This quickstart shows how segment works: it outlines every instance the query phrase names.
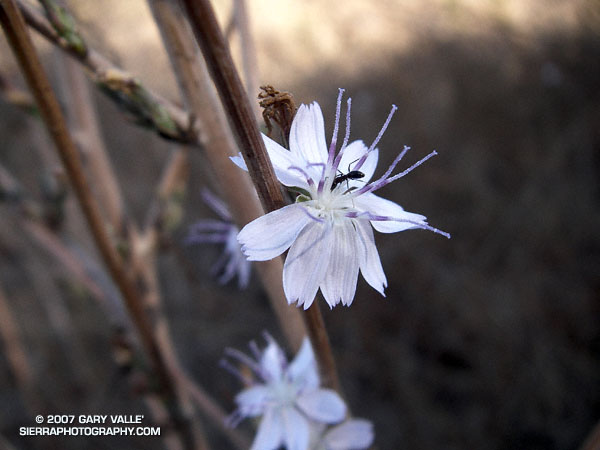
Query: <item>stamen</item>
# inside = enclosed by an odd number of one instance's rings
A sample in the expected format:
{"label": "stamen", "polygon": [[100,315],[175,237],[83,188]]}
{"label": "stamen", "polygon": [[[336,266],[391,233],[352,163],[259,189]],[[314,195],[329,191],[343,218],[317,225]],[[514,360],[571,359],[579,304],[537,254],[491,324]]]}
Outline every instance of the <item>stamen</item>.
{"label": "stamen", "polygon": [[231,224],[225,223],[221,221],[213,219],[205,219],[196,223],[190,227],[190,232],[196,232],[200,233],[206,231],[217,231],[228,232],[231,228]]}
{"label": "stamen", "polygon": [[314,186],[314,183],[312,179],[307,173],[307,172],[302,169],[301,167],[295,166],[290,166],[289,165],[288,170],[295,170],[301,173],[305,178],[309,186]]}
{"label": "stamen", "polygon": [[252,370],[258,375],[262,376],[263,372],[261,366],[257,362],[253,360],[247,355],[240,351],[236,349],[230,348],[226,348],[225,353],[226,355],[238,360],[241,363],[247,366]]}
{"label": "stamen", "polygon": [[324,188],[325,180],[325,174],[329,172],[334,160],[335,156],[335,151],[337,144],[337,138],[339,130],[339,124],[341,112],[341,102],[343,94],[345,90],[340,88],[337,100],[336,107],[336,114],[333,134],[331,144],[329,149],[327,163],[325,168],[323,172],[317,188],[318,193],[322,193]]}
{"label": "stamen", "polygon": [[351,114],[351,105],[352,99],[348,97],[347,104],[346,125],[346,130],[344,140],[342,145],[342,149],[343,149],[347,146],[350,134]]}
{"label": "stamen", "polygon": [[339,123],[341,112],[341,102],[343,94],[345,90],[341,88],[339,90],[336,107],[336,112],[334,129],[330,146],[329,151],[329,159],[333,162],[333,157],[335,153],[335,149],[337,145],[337,138],[339,130]]}
{"label": "stamen", "polygon": [[395,105],[392,105],[392,108],[384,124],[376,138],[371,145],[368,150],[367,153],[371,152],[375,147],[383,135],[389,124],[394,114],[397,110],[399,108]]}
{"label": "stamen", "polygon": [[245,417],[239,410],[236,410],[230,415],[225,419],[225,425],[230,428],[236,428],[242,421]]}
{"label": "stamen", "polygon": [[403,151],[394,161],[390,167],[382,177],[357,191],[352,194],[355,195],[361,195],[368,192],[373,192],[400,178],[404,176],[422,164],[429,159],[438,154],[435,150],[402,172],[386,179],[385,177],[389,175],[395,166],[410,148],[405,146]]}
{"label": "stamen", "polygon": [[221,275],[218,280],[220,284],[225,284],[229,282],[236,274],[237,262],[235,258],[230,258],[228,262],[224,265],[224,269]]}
{"label": "stamen", "polygon": [[184,241],[184,244],[189,245],[193,244],[214,243],[222,243],[226,241],[228,236],[229,232],[225,232],[223,233],[208,233],[191,236],[187,237]]}
{"label": "stamen", "polygon": [[[389,114],[387,119],[375,140],[363,155],[358,162],[354,167],[353,170],[359,170],[365,162],[371,151],[373,151],[376,145],[381,138],[390,122],[393,115],[398,108],[394,104]],[[407,148],[405,145],[403,152],[398,160],[399,161],[406,152]]]}
{"label": "stamen", "polygon": [[205,188],[201,191],[201,196],[204,202],[224,220],[231,221],[232,219],[231,215],[228,210],[226,204],[209,190]]}
{"label": "stamen", "polygon": [[220,367],[222,368],[240,380],[241,383],[246,386],[250,386],[254,384],[254,380],[250,377],[246,376],[236,367],[229,361],[223,358],[219,362]]}
{"label": "stamen", "polygon": [[[355,194],[358,195],[375,190],[374,186],[378,186],[378,183],[382,183],[391,173],[399,162],[402,160],[405,155],[410,149],[410,147],[405,145],[402,151],[394,160],[383,175],[378,179],[376,181],[372,182],[358,190]],[[354,168],[354,170],[358,170],[357,167],[368,157],[368,151],[361,159]]]}
{"label": "stamen", "polygon": [[251,352],[256,360],[259,360],[261,356],[261,352],[256,341],[252,340],[251,342],[250,340],[249,347]]}
{"label": "stamen", "polygon": [[321,176],[321,181],[325,176],[326,163],[308,163],[306,167],[312,167],[314,166],[321,167],[322,171]]}
{"label": "stamen", "polygon": [[412,224],[419,228],[428,230],[433,232],[444,236],[449,239],[452,237],[449,233],[442,231],[423,222],[419,222],[408,219],[403,219],[395,218],[388,216],[380,216],[372,214],[367,211],[359,212],[353,211],[345,214],[346,217],[351,218],[359,218],[363,216],[368,218],[368,220],[375,221],[388,221],[403,222]]}
{"label": "stamen", "polygon": [[435,150],[402,172],[387,179],[383,181],[383,184],[372,189],[371,191],[378,189],[406,175],[429,159],[438,154]]}
{"label": "stamen", "polygon": [[307,209],[301,206],[300,208],[301,208],[304,213],[312,219],[317,222],[324,223],[325,221],[325,220],[312,215]]}
{"label": "stamen", "polygon": [[332,166],[331,172],[336,173],[337,170],[343,155],[344,151],[347,146],[350,134],[350,124],[351,102],[351,97],[347,101],[346,129],[344,140],[341,148],[336,157]]}
{"label": "stamen", "polygon": [[217,260],[212,266],[210,270],[210,275],[214,277],[215,276],[221,271],[226,264],[229,257],[229,255],[225,252],[223,252]]}

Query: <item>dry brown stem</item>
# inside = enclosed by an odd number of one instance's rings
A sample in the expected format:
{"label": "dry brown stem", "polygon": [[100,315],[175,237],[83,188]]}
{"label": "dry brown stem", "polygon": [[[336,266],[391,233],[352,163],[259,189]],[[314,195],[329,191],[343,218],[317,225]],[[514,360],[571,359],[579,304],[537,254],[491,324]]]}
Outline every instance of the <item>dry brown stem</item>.
{"label": "dry brown stem", "polygon": [[62,94],[70,129],[75,140],[84,157],[90,178],[90,184],[94,187],[97,198],[114,232],[120,234],[124,223],[124,204],[122,194],[107,153],[101,133],[92,95],[87,80],[78,64],[70,58],[59,55],[57,67],[62,73],[60,77]]}
{"label": "dry brown stem", "polygon": [[98,83],[110,97],[127,110],[136,115],[136,120],[152,127],[163,137],[183,143],[196,143],[198,138],[194,123],[193,117],[185,111],[166,99],[145,88],[137,78],[121,69],[100,53],[87,44],[85,52],[79,51],[62,38],[40,11],[22,0],[17,0],[18,5],[28,25],[37,31],[49,41],[68,53],[87,68],[94,82]]}
{"label": "dry brown stem", "polygon": [[[203,54],[212,79],[216,86],[224,108],[236,136],[251,177],[265,210],[270,212],[285,206],[279,183],[276,178],[273,169],[242,84],[232,59],[228,45],[222,33],[209,0],[180,0],[185,8],[192,28]],[[339,387],[338,377],[329,340],[323,338],[326,332],[320,311],[315,301],[304,318],[309,332],[309,337],[318,360],[321,373],[326,386]]]}
{"label": "dry brown stem", "polygon": [[[217,175],[216,180],[238,226],[242,226],[263,214],[263,210],[256,196],[252,195],[254,189],[248,176],[231,163],[229,157],[237,154],[237,147],[210,82],[206,67],[193,40],[193,36],[177,4],[171,0],[153,0],[149,2],[171,60],[187,108],[197,116],[204,140],[206,158]],[[284,334],[293,351],[298,350],[306,333],[299,311],[287,305],[281,283],[283,265],[280,257],[273,260],[255,264]]]}
{"label": "dry brown stem", "polygon": [[15,55],[38,105],[49,132],[55,144],[95,242],[108,270],[121,292],[124,301],[150,359],[162,393],[171,406],[171,417],[181,433],[181,438],[185,448],[190,449],[206,447],[191,428],[185,410],[181,408],[180,393],[171,376],[167,360],[154,334],[154,330],[145,313],[143,304],[132,281],[124,270],[123,263],[106,232],[99,207],[84,176],[82,167],[77,150],[68,132],[61,110],[27,32],[24,20],[14,0],[0,0],[0,21]]}

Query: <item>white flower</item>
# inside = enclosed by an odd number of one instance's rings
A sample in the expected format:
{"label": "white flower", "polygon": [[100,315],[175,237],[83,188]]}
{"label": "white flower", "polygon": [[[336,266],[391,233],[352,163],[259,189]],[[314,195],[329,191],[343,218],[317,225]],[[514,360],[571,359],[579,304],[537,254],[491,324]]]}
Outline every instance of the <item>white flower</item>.
{"label": "white flower", "polygon": [[219,284],[227,284],[237,273],[238,279],[238,288],[243,289],[248,286],[251,270],[251,264],[243,255],[237,240],[238,228],[234,223],[225,203],[205,188],[201,193],[204,201],[222,220],[203,219],[191,226],[186,240],[186,244],[215,243],[224,244],[223,253],[210,269],[213,276],[218,275]]}
{"label": "white flower", "polygon": [[[302,346],[294,360],[288,365],[282,350],[272,338],[268,337],[269,341],[267,348],[262,353],[254,346],[256,361],[240,352],[229,349],[227,353],[250,367],[260,380],[236,396],[237,409],[230,419],[233,426],[245,418],[262,416],[251,450],[274,450],[283,445],[289,450],[308,450],[311,424],[315,423],[334,424],[343,420],[346,413],[346,407],[343,401],[335,391],[321,388],[313,352],[308,339],[304,339]],[[241,376],[239,372],[226,364],[228,369]]]}
{"label": "white flower", "polygon": [[[283,280],[284,290],[289,303],[297,302],[306,309],[311,305],[319,288],[330,307],[340,303],[350,305],[354,298],[359,270],[370,285],[383,295],[387,282],[375,244],[372,228],[382,233],[392,233],[414,228],[424,228],[449,237],[450,235],[428,225],[424,216],[408,212],[395,203],[375,195],[374,191],[403,176],[437,153],[433,152],[401,173],[391,176],[393,169],[409,149],[405,147],[381,178],[371,181],[378,161],[377,144],[397,108],[394,106],[377,138],[368,149],[360,139],[348,144],[350,125],[350,98],[348,102],[345,139],[336,156],[342,89],[337,104],[336,121],[331,145],[327,150],[322,112],[317,102],[309,106],[300,105],[291,127],[289,151],[264,135],[263,138],[277,177],[281,183],[299,192],[295,203],[265,215],[246,225],[238,235],[242,250],[249,260],[269,260],[290,249],[284,265]],[[231,159],[239,166],[246,169],[243,159],[239,156]]]}
{"label": "white flower", "polygon": [[311,450],[361,450],[370,447],[374,439],[373,425],[369,421],[362,419],[350,419],[341,424],[335,426],[326,431],[316,445]]}

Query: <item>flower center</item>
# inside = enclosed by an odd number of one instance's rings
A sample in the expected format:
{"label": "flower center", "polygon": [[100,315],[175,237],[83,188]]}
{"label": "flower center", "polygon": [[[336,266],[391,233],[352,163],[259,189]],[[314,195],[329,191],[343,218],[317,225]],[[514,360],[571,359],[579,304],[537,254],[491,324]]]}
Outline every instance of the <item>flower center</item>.
{"label": "flower center", "polygon": [[349,209],[355,209],[351,199],[346,195],[347,189],[344,181],[343,185],[337,186],[334,190],[324,189],[320,192],[315,188],[310,193],[312,199],[309,203],[317,217],[327,219],[334,221],[344,216]]}
{"label": "flower center", "polygon": [[296,399],[298,393],[298,389],[292,384],[284,380],[282,380],[273,384],[272,387],[273,401],[279,406],[289,406],[293,405]]}

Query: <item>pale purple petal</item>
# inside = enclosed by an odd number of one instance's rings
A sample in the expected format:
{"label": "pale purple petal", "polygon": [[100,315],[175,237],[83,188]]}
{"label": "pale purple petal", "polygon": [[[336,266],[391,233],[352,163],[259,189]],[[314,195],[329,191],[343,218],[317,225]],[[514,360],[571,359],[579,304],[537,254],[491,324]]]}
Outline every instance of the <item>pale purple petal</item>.
{"label": "pale purple petal", "polygon": [[301,105],[297,111],[290,130],[290,150],[296,159],[300,158],[308,163],[326,163],[328,154],[325,136],[323,116],[320,107],[316,101],[309,105]]}
{"label": "pale purple petal", "polygon": [[307,188],[308,186],[305,175],[304,177],[301,172],[295,170],[290,170],[290,167],[300,167],[304,168],[305,163],[303,159],[297,157],[276,142],[263,134],[262,136],[272,164],[274,168],[275,174],[279,181],[286,186],[295,186],[303,188]]}
{"label": "pale purple petal", "polygon": [[248,286],[250,278],[251,272],[251,263],[242,255],[240,249],[240,256],[236,257],[239,259],[237,267],[238,273],[237,272],[238,278],[238,286],[240,289],[244,289]]}
{"label": "pale purple petal", "polygon": [[[289,171],[290,166],[304,166],[303,160],[294,158],[291,152],[287,150],[266,136],[262,135],[269,157],[273,166],[276,177],[281,183],[287,186],[296,186],[304,188],[308,186],[305,178],[299,171]],[[247,166],[243,158],[241,152],[236,156],[230,156],[231,161],[243,170],[248,171]]]}
{"label": "pale purple petal", "polygon": [[262,419],[252,446],[250,450],[277,450],[282,443],[283,445],[284,430],[281,415],[276,411],[268,410]]}
{"label": "pale purple petal", "polygon": [[281,254],[290,247],[304,227],[312,220],[298,204],[293,204],[274,211],[258,218],[248,224],[242,229],[238,235],[238,241],[242,246],[242,252],[247,256],[248,260],[262,261],[271,259]]}
{"label": "pale purple petal", "polygon": [[[352,170],[367,150],[367,148],[361,139],[349,144],[345,149],[339,164],[338,168],[342,173],[346,173]],[[359,170],[365,175],[360,181],[367,183],[372,177],[376,168],[378,160],[378,149],[374,149],[367,157],[367,158]],[[361,184],[357,181],[354,181],[354,183]]]}
{"label": "pale purple petal", "polygon": [[336,426],[327,432],[323,440],[326,448],[329,450],[360,450],[365,449],[371,446],[374,439],[373,425],[369,421],[362,419],[353,419]]}
{"label": "pale purple petal", "polygon": [[339,224],[335,225],[333,229],[332,251],[329,264],[325,278],[321,286],[321,290],[325,299],[331,308],[341,301],[345,305],[351,304],[355,294],[359,269],[359,257],[357,247],[357,242],[358,237],[351,221],[345,220]]}
{"label": "pale purple petal", "polygon": [[280,380],[282,375],[282,364],[285,363],[285,356],[280,348],[274,340],[271,340],[266,348],[263,352],[261,357],[260,364],[262,370],[262,374],[267,382]]}
{"label": "pale purple petal", "polygon": [[263,414],[270,395],[270,390],[264,385],[257,385],[244,389],[243,391],[236,395],[235,400],[238,406],[241,415],[245,417],[254,417]]}
{"label": "pale purple petal", "polygon": [[339,395],[335,391],[328,389],[318,389],[301,394],[296,401],[297,406],[312,420],[323,423],[337,423],[344,419],[346,412],[346,405]]}
{"label": "pale purple petal", "polygon": [[365,220],[354,220],[354,222],[359,240],[357,247],[358,249],[360,269],[363,276],[369,285],[385,296],[383,288],[387,287],[387,281],[381,263],[377,249],[375,245],[373,232],[369,221]]}
{"label": "pale purple petal", "polygon": [[315,358],[314,353],[309,339],[305,337],[301,347],[294,359],[289,365],[286,372],[291,382],[302,382],[302,389],[313,389],[318,387],[320,383]]}
{"label": "pale purple petal", "polygon": [[307,450],[309,441],[310,434],[309,425],[306,419],[297,411],[293,408],[283,408],[281,412],[284,431],[284,439],[286,450]]}
{"label": "pale purple petal", "polygon": [[367,211],[374,215],[381,216],[391,217],[399,221],[371,221],[372,226],[378,231],[384,233],[393,233],[409,229],[420,228],[413,223],[403,222],[405,220],[426,224],[426,217],[422,215],[408,212],[404,210],[401,206],[391,201],[378,196],[372,193],[366,193],[355,198],[354,202],[358,210]]}
{"label": "pale purple petal", "polygon": [[241,152],[237,154],[239,155],[234,156],[230,156],[230,160],[240,168],[246,171],[248,171],[248,169],[244,159],[241,153]]}
{"label": "pale purple petal", "polygon": [[283,279],[284,290],[288,303],[298,302],[298,306],[303,306],[306,310],[312,304],[318,289],[325,275],[328,266],[331,249],[332,232],[328,224],[313,221],[305,226],[292,245],[284,264]]}

